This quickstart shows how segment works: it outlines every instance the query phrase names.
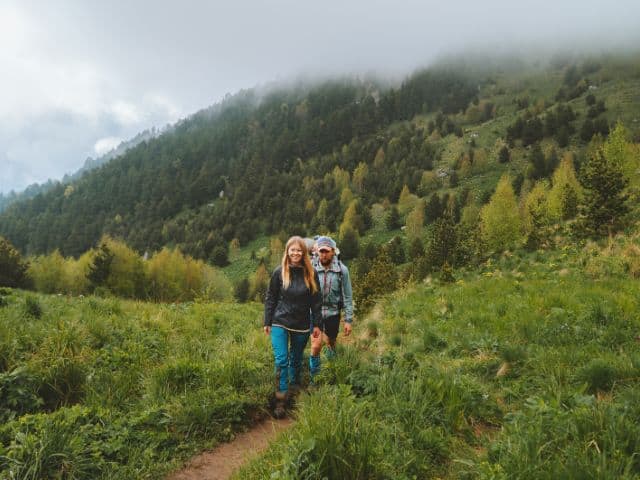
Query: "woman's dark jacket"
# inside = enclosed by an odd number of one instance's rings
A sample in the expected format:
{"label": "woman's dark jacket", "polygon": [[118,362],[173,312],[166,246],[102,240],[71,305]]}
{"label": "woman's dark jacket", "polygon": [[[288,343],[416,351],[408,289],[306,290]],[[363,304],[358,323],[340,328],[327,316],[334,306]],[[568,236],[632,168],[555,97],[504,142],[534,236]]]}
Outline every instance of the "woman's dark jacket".
{"label": "woman's dark jacket", "polygon": [[[274,271],[271,278],[269,287],[266,293],[264,321],[264,326],[279,325],[288,329],[299,331],[308,331],[312,323],[313,327],[320,326],[322,297],[319,287],[314,295],[307,287],[304,281],[304,272],[303,267],[290,266],[290,286],[285,290],[282,283],[282,267],[278,266]],[[314,271],[316,285],[319,285],[318,273]]]}

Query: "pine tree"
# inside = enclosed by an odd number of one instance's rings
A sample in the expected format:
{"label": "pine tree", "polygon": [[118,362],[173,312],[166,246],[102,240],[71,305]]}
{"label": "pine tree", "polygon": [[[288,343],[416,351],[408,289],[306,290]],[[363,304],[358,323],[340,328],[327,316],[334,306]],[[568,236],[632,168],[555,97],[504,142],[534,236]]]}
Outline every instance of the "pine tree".
{"label": "pine tree", "polygon": [[250,288],[250,284],[249,279],[245,277],[239,281],[236,285],[234,289],[234,296],[239,303],[244,303],[248,300],[249,296]]}
{"label": "pine tree", "polygon": [[503,175],[498,183],[497,187],[488,204],[483,207],[481,213],[481,225],[482,237],[489,249],[498,252],[512,247],[520,241],[521,237],[521,229],[522,225],[519,213],[518,204],[515,194],[511,185],[511,181],[509,175]]}
{"label": "pine tree", "polygon": [[441,218],[437,219],[434,225],[430,241],[425,255],[428,264],[432,270],[440,270],[445,263],[453,264],[455,262],[457,241],[456,227],[451,215],[447,214]]}
{"label": "pine tree", "polygon": [[425,218],[427,223],[432,223],[442,215],[443,208],[441,200],[438,194],[434,192],[430,197],[426,205],[425,212]]}
{"label": "pine tree", "polygon": [[109,248],[106,242],[103,241],[95,255],[93,261],[89,267],[89,271],[87,274],[87,279],[89,280],[92,289],[105,285],[110,274],[112,264],[114,257],[114,255]]}
{"label": "pine tree", "polygon": [[391,260],[394,264],[399,265],[405,262],[405,256],[404,245],[402,240],[400,236],[395,236],[388,244],[388,253]]}
{"label": "pine tree", "polygon": [[421,199],[407,217],[406,224],[406,235],[410,242],[417,238],[417,239],[421,238],[424,226],[425,214],[425,207],[424,203]]}
{"label": "pine tree", "polygon": [[395,230],[401,227],[401,221],[400,214],[397,207],[394,205],[390,208],[385,220],[385,225],[388,230]]}
{"label": "pine tree", "polygon": [[346,260],[358,257],[359,247],[359,233],[351,225],[343,223],[340,228],[339,237],[339,244],[342,258]]}
{"label": "pine tree", "polygon": [[508,163],[510,160],[510,153],[509,149],[507,145],[504,145],[500,150],[498,156],[498,158],[500,163]]}
{"label": "pine tree", "polygon": [[611,235],[620,229],[623,225],[625,216],[629,209],[626,203],[627,197],[625,191],[628,181],[623,172],[623,166],[615,159],[608,159],[603,148],[598,148],[581,169],[581,182],[585,189],[585,198],[581,209],[583,216],[582,226],[587,234],[599,236],[604,235]]}
{"label": "pine tree", "polygon": [[525,226],[526,234],[526,243],[527,248],[534,250],[540,247],[540,246],[546,238],[546,228],[549,223],[547,196],[547,187],[545,181],[541,181],[536,183],[526,197],[524,203]]}
{"label": "pine tree", "polygon": [[375,297],[390,293],[395,290],[397,282],[397,274],[386,247],[382,247],[374,260],[368,273],[362,279],[358,279],[354,283],[354,296],[357,302],[359,311],[364,312],[368,310],[373,306]]}
{"label": "pine tree", "polygon": [[532,149],[530,156],[530,161],[531,163],[528,177],[536,180],[544,177],[546,173],[546,163],[544,155],[541,148],[539,144],[535,144]]}
{"label": "pine tree", "polygon": [[552,187],[548,195],[549,216],[552,221],[566,220],[574,217],[577,212],[577,204],[582,190],[576,176],[571,154],[566,154],[563,158],[553,174]]}

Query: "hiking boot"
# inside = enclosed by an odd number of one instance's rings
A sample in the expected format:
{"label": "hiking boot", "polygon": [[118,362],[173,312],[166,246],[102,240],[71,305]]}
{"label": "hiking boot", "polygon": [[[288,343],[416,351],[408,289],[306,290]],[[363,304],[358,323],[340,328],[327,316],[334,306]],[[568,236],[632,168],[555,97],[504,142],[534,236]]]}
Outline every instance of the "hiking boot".
{"label": "hiking boot", "polygon": [[290,399],[297,396],[303,388],[298,384],[296,383],[289,385],[288,395]]}
{"label": "hiking boot", "polygon": [[287,392],[275,392],[275,407],[273,413],[274,418],[278,419],[282,419],[286,416],[286,412]]}

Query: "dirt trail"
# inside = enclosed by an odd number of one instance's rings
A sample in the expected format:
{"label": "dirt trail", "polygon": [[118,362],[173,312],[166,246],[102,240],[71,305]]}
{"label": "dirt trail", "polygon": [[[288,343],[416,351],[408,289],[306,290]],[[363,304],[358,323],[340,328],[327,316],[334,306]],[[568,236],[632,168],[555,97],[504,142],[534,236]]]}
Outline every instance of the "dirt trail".
{"label": "dirt trail", "polygon": [[248,431],[237,435],[234,440],[229,443],[221,444],[212,451],[202,453],[191,459],[185,468],[168,476],[165,480],[219,480],[228,479],[235,471],[252,457],[266,450],[269,444],[278,434],[292,425],[293,421],[289,419],[277,420],[269,419],[258,424]]}

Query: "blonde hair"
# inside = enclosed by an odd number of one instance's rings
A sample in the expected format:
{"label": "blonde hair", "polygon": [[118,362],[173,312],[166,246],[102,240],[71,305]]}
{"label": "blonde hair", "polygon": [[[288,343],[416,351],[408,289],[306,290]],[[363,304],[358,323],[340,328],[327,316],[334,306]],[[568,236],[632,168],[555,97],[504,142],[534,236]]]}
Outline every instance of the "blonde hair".
{"label": "blonde hair", "polygon": [[308,254],[308,250],[303,238],[297,236],[293,236],[287,241],[281,263],[282,269],[282,278],[284,290],[290,286],[291,280],[289,266],[290,268],[290,262],[288,254],[289,248],[294,244],[300,247],[302,251],[302,265],[304,273],[304,280],[307,287],[312,293],[316,293],[318,291],[318,287],[315,281],[315,271],[312,265]]}

